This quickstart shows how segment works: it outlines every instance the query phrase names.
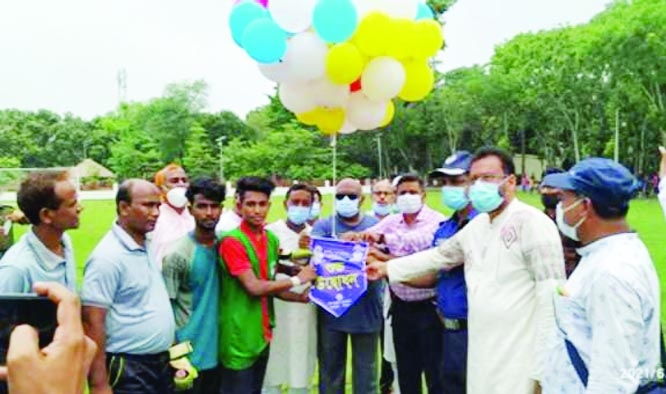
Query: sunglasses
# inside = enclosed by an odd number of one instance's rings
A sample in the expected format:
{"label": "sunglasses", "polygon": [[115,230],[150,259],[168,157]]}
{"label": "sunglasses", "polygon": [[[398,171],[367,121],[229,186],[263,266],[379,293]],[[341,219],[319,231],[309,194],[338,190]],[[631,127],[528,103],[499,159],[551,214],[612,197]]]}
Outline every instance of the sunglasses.
{"label": "sunglasses", "polygon": [[335,195],[336,200],[342,200],[346,197],[347,197],[351,200],[355,200],[358,199],[359,196],[356,194],[349,194],[339,193]]}

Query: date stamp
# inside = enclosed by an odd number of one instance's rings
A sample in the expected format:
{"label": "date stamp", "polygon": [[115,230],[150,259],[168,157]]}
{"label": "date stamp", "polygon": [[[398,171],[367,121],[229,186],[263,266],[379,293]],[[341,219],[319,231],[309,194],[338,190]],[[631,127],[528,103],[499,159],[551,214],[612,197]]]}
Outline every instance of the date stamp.
{"label": "date stamp", "polygon": [[666,374],[664,367],[658,368],[641,368],[623,369],[621,373],[621,378],[630,378],[638,380],[647,380],[651,381],[662,380],[664,379]]}

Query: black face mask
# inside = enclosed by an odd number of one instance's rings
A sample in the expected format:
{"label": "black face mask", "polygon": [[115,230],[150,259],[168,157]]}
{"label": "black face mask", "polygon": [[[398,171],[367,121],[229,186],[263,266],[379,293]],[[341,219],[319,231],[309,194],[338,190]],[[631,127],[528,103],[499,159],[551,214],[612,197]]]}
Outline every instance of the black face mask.
{"label": "black face mask", "polygon": [[559,201],[559,199],[557,195],[551,194],[545,194],[541,196],[541,200],[544,207],[548,209],[555,209]]}

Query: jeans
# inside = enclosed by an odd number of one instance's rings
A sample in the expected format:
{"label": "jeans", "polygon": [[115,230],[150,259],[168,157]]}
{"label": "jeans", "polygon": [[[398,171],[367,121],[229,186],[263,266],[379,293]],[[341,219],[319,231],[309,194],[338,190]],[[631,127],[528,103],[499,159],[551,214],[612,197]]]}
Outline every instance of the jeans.
{"label": "jeans", "polygon": [[269,347],[268,345],[252,366],[242,370],[233,370],[221,366],[221,372],[220,377],[221,381],[219,394],[260,394],[261,392],[269,354]]}
{"label": "jeans", "polygon": [[444,394],[466,394],[466,367],[467,355],[468,333],[466,329],[454,331],[442,329],[443,346],[442,361],[442,366],[441,366]]}
{"label": "jeans", "polygon": [[353,394],[376,394],[378,389],[377,378],[377,357],[379,333],[347,333],[328,329],[319,324],[318,343],[319,373],[319,394],[345,394],[345,379],[348,337],[351,339],[353,382],[352,381]]}
{"label": "jeans", "polygon": [[422,393],[422,374],[425,373],[428,394],[443,394],[441,366],[442,354],[442,325],[436,312],[436,307],[430,300],[426,301],[407,302],[394,298],[392,306],[392,324],[398,371],[398,380],[401,393],[416,394]]}

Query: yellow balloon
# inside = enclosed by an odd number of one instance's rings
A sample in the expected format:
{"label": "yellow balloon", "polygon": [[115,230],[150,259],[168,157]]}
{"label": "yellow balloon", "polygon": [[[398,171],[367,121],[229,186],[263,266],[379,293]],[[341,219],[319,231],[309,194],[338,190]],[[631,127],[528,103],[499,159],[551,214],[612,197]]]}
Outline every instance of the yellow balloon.
{"label": "yellow balloon", "polygon": [[388,35],[391,29],[390,19],[386,14],[379,12],[373,12],[366,15],[360,22],[354,35],[351,40],[358,48],[361,52],[368,56],[372,57],[385,54]]}
{"label": "yellow balloon", "polygon": [[402,18],[400,19],[391,19],[390,24],[389,35],[386,39],[386,54],[399,60],[405,59],[413,55],[416,41],[417,41],[416,22]]}
{"label": "yellow balloon", "polygon": [[356,46],[347,42],[343,42],[332,47],[329,51],[326,58],[326,73],[330,80],[337,84],[350,84],[359,78],[365,66],[365,59]]}
{"label": "yellow balloon", "polygon": [[320,113],[322,110],[319,106],[309,111],[297,114],[296,115],[297,120],[306,125],[312,126],[316,125],[320,117]]}
{"label": "yellow balloon", "polygon": [[345,112],[343,108],[325,109],[321,108],[318,115],[317,126],[319,130],[328,135],[334,134],[341,129],[344,123],[345,117]]}
{"label": "yellow balloon", "polygon": [[425,58],[434,56],[443,46],[444,42],[442,31],[442,26],[434,20],[427,19],[423,19],[416,22],[414,27],[415,35],[413,46],[414,58]]}
{"label": "yellow balloon", "polygon": [[380,125],[380,127],[384,127],[388,125],[393,119],[395,114],[395,105],[392,100],[389,100],[386,108],[386,112],[385,116]]}
{"label": "yellow balloon", "polygon": [[421,100],[429,94],[433,88],[434,84],[434,73],[425,60],[414,60],[403,63],[406,75],[406,79],[402,89],[398,96],[401,100],[412,102]]}

